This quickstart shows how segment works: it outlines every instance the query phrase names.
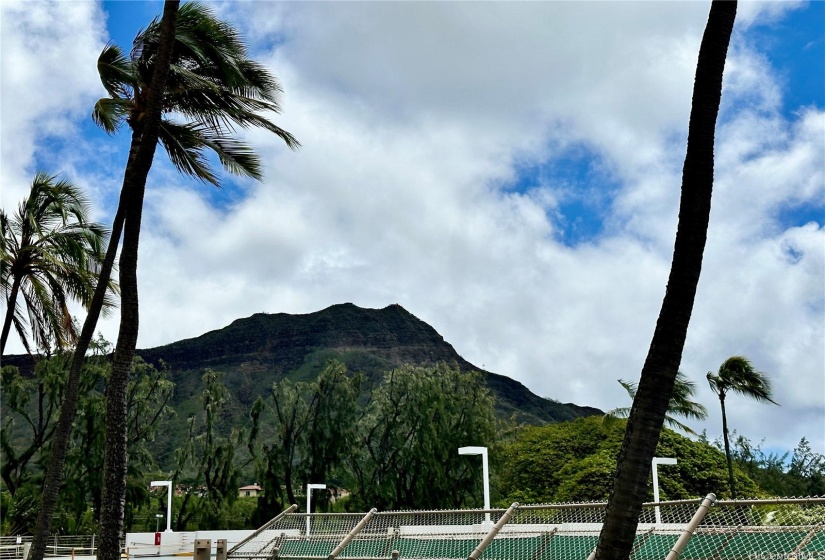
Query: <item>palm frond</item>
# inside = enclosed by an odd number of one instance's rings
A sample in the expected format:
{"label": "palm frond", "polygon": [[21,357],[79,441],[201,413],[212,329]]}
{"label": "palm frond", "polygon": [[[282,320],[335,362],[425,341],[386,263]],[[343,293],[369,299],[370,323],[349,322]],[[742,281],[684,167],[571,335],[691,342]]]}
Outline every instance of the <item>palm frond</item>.
{"label": "palm frond", "polygon": [[224,137],[217,135],[214,136],[204,135],[204,144],[213,150],[218,156],[221,163],[227,171],[233,174],[241,176],[247,176],[258,180],[262,179],[261,167],[259,158],[252,148],[240,141],[233,138]]}
{"label": "palm frond", "polygon": [[100,79],[108,94],[113,98],[125,98],[130,97],[131,93],[137,86],[137,79],[132,62],[125,56],[117,45],[109,43],[104,48],[98,58],[97,66]]}
{"label": "palm frond", "polygon": [[161,122],[159,138],[173,164],[181,172],[216,186],[220,185],[217,178],[203,154],[204,142],[195,125],[186,124],[180,125],[165,119]]}
{"label": "palm frond", "polygon": [[38,171],[33,180],[29,195],[23,200],[12,218],[3,217],[3,290],[7,300],[11,282],[19,282],[21,303],[8,301],[13,324],[27,350],[31,348],[30,339],[40,348],[63,347],[73,341],[76,333],[67,302],[73,298],[87,306],[95,289],[96,273],[104,257],[103,247],[108,233],[104,227],[86,219],[90,212],[88,201],[81,191],[68,182]]}
{"label": "palm frond", "polygon": [[[701,421],[707,417],[707,411],[704,406],[692,400],[696,387],[695,383],[689,380],[680,370],[675,379],[673,389],[664,421],[667,426],[680,429],[692,435],[696,435],[694,431],[683,423],[676,419],[677,416]],[[604,414],[603,421],[608,424],[619,418],[628,418],[630,414],[630,408],[614,408]],[[628,394],[631,399],[635,399],[639,387],[636,383],[620,379],[618,381]]]}
{"label": "palm frond", "polygon": [[742,356],[733,356],[724,361],[716,374],[709,372],[707,378],[712,389],[722,397],[728,392],[732,391],[748,397],[760,402],[769,402],[777,404],[773,399],[771,382],[768,376],[754,367],[748,359]]}
{"label": "palm frond", "polygon": [[107,98],[101,98],[95,103],[92,113],[92,119],[95,124],[109,134],[114,134],[122,125],[129,114],[132,104],[130,100]]}
{"label": "palm frond", "polygon": [[[196,150],[195,131],[210,142],[203,145],[215,151],[225,167],[232,172],[261,178],[252,164],[257,160],[245,144],[229,139],[235,128],[261,127],[279,136],[291,150],[301,146],[294,136],[258,113],[281,111],[276,99],[282,89],[273,75],[263,66],[249,59],[248,50],[241,37],[232,26],[218,19],[208,7],[192,2],[180,6],[176,27],[176,40],[164,104],[166,111],[179,113],[191,121],[192,129],[175,141],[168,135],[163,146],[171,148],[170,158],[181,171],[211,183],[202,154]],[[131,54],[131,62],[135,73],[144,83],[149,83],[159,39],[160,20],[156,18],[136,37]]]}
{"label": "palm frond", "polygon": [[672,416],[667,415],[664,420],[665,425],[666,425],[672,429],[680,429],[685,432],[689,434],[695,436],[699,436],[695,431],[685,424],[681,422]]}

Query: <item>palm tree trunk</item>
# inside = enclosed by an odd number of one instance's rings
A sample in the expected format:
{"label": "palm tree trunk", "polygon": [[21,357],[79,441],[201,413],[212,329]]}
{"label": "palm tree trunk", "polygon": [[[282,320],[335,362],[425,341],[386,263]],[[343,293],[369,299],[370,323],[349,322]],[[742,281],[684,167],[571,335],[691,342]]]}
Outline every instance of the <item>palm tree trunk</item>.
{"label": "palm tree trunk", "polygon": [[683,172],[679,219],[671,270],[665,296],[628,421],[596,556],[600,560],[624,560],[630,556],[655,451],[680,362],[701,270],[703,253],[707,235],[713,182],[713,156],[715,127],[721,98],[723,72],[737,7],[737,2],[713,0],[698,58],[688,135],[687,150]]}
{"label": "palm tree trunk", "polygon": [[[52,450],[44,483],[33,542],[29,560],[43,560],[51,526],[51,521],[62,484],[64,466],[73,423],[77,413],[78,392],[80,377],[85,360],[85,355],[92,340],[103,305],[111,276],[123,226],[127,197],[126,192],[122,190],[117,212],[115,216],[107,250],[94,295],[73,355],[57,426],[51,446]],[[130,152],[136,149],[136,144],[133,140]]]}
{"label": "palm tree trunk", "polygon": [[722,415],[723,433],[723,438],[726,457],[731,495],[730,494],[731,499],[735,499],[736,497],[735,483],[733,474],[732,461],[728,433],[725,404],[725,397],[722,395],[720,399]]}
{"label": "palm tree trunk", "polygon": [[7,310],[3,325],[2,334],[0,337],[0,354],[1,356],[4,352],[14,315],[16,300],[20,288],[21,280],[18,276],[14,276],[12,285],[7,302]]}
{"label": "palm tree trunk", "polygon": [[179,6],[179,0],[166,0],[161,24],[160,41],[155,68],[148,93],[146,109],[140,129],[136,128],[134,134],[140,137],[135,159],[130,159],[124,179],[124,189],[128,194],[124,225],[124,240],[120,258],[121,320],[110,379],[107,385],[106,442],[104,457],[103,490],[100,517],[101,536],[98,560],[119,560],[123,523],[127,466],[127,387],[139,329],[137,277],[137,261],[142,207],[146,181],[157,146],[163,96],[174,44],[177,13]]}

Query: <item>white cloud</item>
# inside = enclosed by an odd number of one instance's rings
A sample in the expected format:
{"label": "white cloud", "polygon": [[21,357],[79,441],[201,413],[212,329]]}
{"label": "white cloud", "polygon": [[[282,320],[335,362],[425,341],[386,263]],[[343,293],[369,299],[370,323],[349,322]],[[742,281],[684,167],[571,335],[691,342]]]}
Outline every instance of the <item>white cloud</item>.
{"label": "white cloud", "polygon": [[[627,404],[616,378],[637,379],[650,341],[669,272],[696,54],[707,14],[706,3],[229,3],[219,6],[255,39],[256,56],[270,65],[284,84],[283,113],[276,121],[299,137],[305,148],[293,154],[268,135],[253,131],[248,138],[264,157],[267,177],[262,185],[243,183],[244,195],[224,207],[210,206],[207,188],[173,174],[159,157],[147,197],[140,263],[142,317],[140,346],[147,347],[197,335],[256,312],[311,312],[344,300],[372,308],[397,302],[433,326],[470,362],[520,380],[539,395],[607,409]],[[682,367],[698,383],[711,415],[707,425],[710,437],[719,433],[718,408],[702,377],[730,355],[743,353],[775,379],[779,408],[732,399],[730,413],[740,432],[789,449],[805,434],[819,452],[825,451],[825,400],[823,224],[785,224],[778,213],[795,205],[823,205],[823,111],[810,108],[789,121],[777,112],[783,88],[757,46],[747,45],[743,24],[742,45],[732,48],[718,140],[717,177],[708,249]],[[516,177],[516,166],[552,160],[571,146],[581,146],[602,160],[614,190],[607,198],[604,234],[572,247],[558,241],[565,222],[558,203],[574,189],[591,190],[600,186],[545,180],[526,193],[500,189]],[[743,4],[740,13],[747,24],[777,17],[778,3]],[[53,111],[27,116],[32,147],[59,116]],[[93,89],[94,76],[77,79],[68,102],[82,105]],[[103,329],[113,339],[117,330],[110,319]],[[4,141],[2,162],[12,161]]]}
{"label": "white cloud", "polygon": [[[0,159],[0,173],[4,209],[24,195],[35,169],[35,151],[44,149],[43,144],[51,138],[65,139],[78,134],[78,121],[90,112],[90,101],[101,88],[96,83],[96,59],[104,40],[103,16],[97,4],[90,2],[28,2],[11,0],[0,3],[0,24],[2,68],[2,84],[0,141],[2,148]],[[46,169],[54,174],[62,169]]]}

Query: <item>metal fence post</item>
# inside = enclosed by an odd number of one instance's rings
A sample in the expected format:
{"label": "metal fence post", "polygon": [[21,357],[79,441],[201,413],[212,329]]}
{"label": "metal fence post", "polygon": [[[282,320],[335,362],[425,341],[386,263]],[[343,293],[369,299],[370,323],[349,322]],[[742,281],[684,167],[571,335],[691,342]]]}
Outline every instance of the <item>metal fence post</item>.
{"label": "metal fence post", "polygon": [[345,537],[328,556],[328,560],[332,560],[338,556],[349,543],[364,527],[367,523],[377,512],[377,508],[372,508]]}
{"label": "metal fence post", "polygon": [[506,511],[495,525],[490,530],[474,550],[468,557],[468,560],[477,560],[482,555],[484,551],[500,530],[512,517],[519,506],[519,502],[514,502]]}
{"label": "metal fence post", "polygon": [[705,516],[710,506],[714,504],[716,500],[716,495],[710,492],[706,497],[690,521],[685,529],[668,554],[665,560],[677,560],[698,526]]}
{"label": "metal fence post", "polygon": [[274,517],[250,535],[238,543],[229,550],[227,554],[230,557],[245,544],[253,539],[283,517],[291,513],[297,509],[297,504],[293,504],[285,510]]}

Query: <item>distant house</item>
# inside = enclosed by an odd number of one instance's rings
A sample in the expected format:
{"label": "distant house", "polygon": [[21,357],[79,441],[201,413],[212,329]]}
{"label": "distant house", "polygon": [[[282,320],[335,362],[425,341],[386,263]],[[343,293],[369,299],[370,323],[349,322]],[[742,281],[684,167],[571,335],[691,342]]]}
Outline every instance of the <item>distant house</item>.
{"label": "distant house", "polygon": [[250,485],[244,486],[239,488],[239,497],[255,497],[261,492],[262,488],[256,484],[252,484],[254,485]]}

